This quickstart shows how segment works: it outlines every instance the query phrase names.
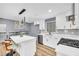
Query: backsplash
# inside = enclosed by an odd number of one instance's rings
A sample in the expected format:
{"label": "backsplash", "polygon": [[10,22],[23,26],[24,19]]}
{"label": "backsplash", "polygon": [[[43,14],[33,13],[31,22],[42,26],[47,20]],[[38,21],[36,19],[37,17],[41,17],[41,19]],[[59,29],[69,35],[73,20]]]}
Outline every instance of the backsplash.
{"label": "backsplash", "polygon": [[79,35],[79,29],[57,29],[57,32],[63,34],[70,34],[75,35]]}
{"label": "backsplash", "polygon": [[1,32],[0,35],[0,40],[2,40],[8,38],[8,36],[12,35],[16,35],[21,31],[27,33],[29,32],[29,26],[28,25],[30,24],[26,23],[24,29],[20,30],[21,29],[16,29],[15,26],[15,21],[7,19],[0,19],[0,24],[6,24],[7,27],[5,28],[7,29],[6,33],[2,34]]}
{"label": "backsplash", "polygon": [[0,34],[0,41],[6,39],[6,37],[7,39],[6,34],[2,33],[4,34]]}
{"label": "backsplash", "polygon": [[[6,24],[7,28],[6,26],[7,32],[17,32],[21,31],[20,29],[16,28],[15,23],[16,21],[11,20],[7,19],[0,19],[0,24]],[[29,30],[28,23],[26,23],[24,27],[24,29],[22,29],[22,31],[28,31]],[[27,29],[27,27],[28,27],[28,28]]]}

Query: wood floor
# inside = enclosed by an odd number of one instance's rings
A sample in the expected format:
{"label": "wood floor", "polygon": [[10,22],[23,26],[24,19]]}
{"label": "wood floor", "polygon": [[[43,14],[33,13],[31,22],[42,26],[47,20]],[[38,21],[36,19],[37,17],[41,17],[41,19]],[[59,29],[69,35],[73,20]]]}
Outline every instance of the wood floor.
{"label": "wood floor", "polygon": [[56,53],[54,48],[51,48],[47,46],[41,44],[37,44],[37,45],[36,49],[37,47],[36,51],[35,56],[56,56]]}

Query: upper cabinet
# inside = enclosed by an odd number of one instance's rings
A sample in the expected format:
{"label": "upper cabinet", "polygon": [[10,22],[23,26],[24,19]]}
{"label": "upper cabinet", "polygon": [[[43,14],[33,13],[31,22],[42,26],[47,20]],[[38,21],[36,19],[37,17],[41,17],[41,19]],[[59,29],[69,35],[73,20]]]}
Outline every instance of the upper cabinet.
{"label": "upper cabinet", "polygon": [[64,29],[65,23],[65,17],[62,13],[61,15],[56,16],[56,29]]}
{"label": "upper cabinet", "polygon": [[39,29],[41,30],[45,30],[45,20],[43,19],[39,19],[34,21],[34,25],[39,25]]}
{"label": "upper cabinet", "polygon": [[34,21],[34,25],[38,25],[39,23],[39,19]]}
{"label": "upper cabinet", "polygon": [[[64,12],[62,10],[62,14],[61,12],[60,14],[56,16],[56,29],[79,29],[79,3],[75,3],[74,6],[74,10],[73,9],[73,4],[70,6],[72,7],[71,10],[68,10]],[[76,15],[74,17],[76,17],[74,18],[73,17],[73,15]],[[70,20],[68,19],[71,18],[73,18]],[[74,12],[73,14],[73,10]],[[75,20],[73,20],[73,19],[75,19]]]}
{"label": "upper cabinet", "polygon": [[71,10],[67,10],[69,11],[66,11],[62,13],[60,13],[60,14],[56,16],[56,29],[70,29],[70,22],[67,21],[67,16],[72,15],[72,11]]}
{"label": "upper cabinet", "polygon": [[39,22],[39,29],[41,30],[45,30],[45,20],[41,19]]}

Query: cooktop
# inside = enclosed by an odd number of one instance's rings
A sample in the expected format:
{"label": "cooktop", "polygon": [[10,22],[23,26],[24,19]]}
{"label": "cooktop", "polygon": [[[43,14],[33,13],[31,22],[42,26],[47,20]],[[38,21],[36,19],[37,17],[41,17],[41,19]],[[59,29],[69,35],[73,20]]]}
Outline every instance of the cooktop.
{"label": "cooktop", "polygon": [[59,42],[58,41],[57,45],[61,44],[62,45],[73,47],[75,48],[79,48],[79,40],[74,39],[62,38],[61,38]]}

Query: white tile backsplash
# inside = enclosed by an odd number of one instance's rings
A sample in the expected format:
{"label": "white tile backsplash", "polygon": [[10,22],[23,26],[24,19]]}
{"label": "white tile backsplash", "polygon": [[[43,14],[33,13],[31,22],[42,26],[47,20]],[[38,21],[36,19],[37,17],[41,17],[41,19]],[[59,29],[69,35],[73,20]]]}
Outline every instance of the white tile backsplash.
{"label": "white tile backsplash", "polygon": [[58,29],[57,31],[58,33],[69,34],[75,35],[79,35],[79,29]]}

